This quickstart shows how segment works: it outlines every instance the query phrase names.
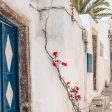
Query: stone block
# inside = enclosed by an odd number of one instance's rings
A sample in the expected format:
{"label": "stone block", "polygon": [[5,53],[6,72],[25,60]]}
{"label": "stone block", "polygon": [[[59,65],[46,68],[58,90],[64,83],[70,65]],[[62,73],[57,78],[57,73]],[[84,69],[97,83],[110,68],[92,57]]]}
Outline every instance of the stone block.
{"label": "stone block", "polygon": [[90,107],[90,112],[109,112],[110,98],[111,97],[107,96],[102,95],[100,96],[99,96],[93,99],[93,100]]}

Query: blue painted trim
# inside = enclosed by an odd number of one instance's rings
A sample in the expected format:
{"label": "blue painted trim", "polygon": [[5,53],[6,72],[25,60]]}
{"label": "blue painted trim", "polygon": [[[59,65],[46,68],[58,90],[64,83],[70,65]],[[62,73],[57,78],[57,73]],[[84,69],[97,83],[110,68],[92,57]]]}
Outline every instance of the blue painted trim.
{"label": "blue painted trim", "polygon": [[[15,45],[15,57],[17,65],[16,67],[17,69],[17,74],[18,74],[16,78],[18,87],[17,86],[17,91],[16,89],[18,96],[16,97],[17,99],[16,100],[18,101],[16,102],[17,104],[16,112],[20,112],[20,100],[19,102],[20,97],[19,94],[20,96],[19,89],[19,84],[20,86],[19,81],[19,56],[18,58],[19,54],[18,43],[19,40],[17,39],[19,38],[16,38],[15,43],[14,47]],[[17,28],[15,28],[15,33],[16,37],[18,37],[19,32]]]}
{"label": "blue painted trim", "polygon": [[87,72],[92,72],[93,64],[93,59],[92,54],[88,53],[87,54]]}
{"label": "blue painted trim", "polygon": [[3,85],[2,78],[3,80],[2,75],[2,52],[1,54],[2,50],[2,23],[0,23],[0,112],[3,112],[3,96],[2,98],[3,94],[2,92],[3,90]]}
{"label": "blue painted trim", "polygon": [[0,13],[0,20],[9,25],[16,28],[17,29],[19,28],[14,24],[12,23],[6,18],[2,15]]}
{"label": "blue painted trim", "polygon": [[[13,24],[7,20],[7,19],[0,15],[0,19],[1,23],[0,21],[1,24],[0,35],[1,33],[0,38],[0,52],[3,52],[2,50],[3,48],[2,49],[2,44],[4,44],[2,37],[2,27],[3,29],[2,24],[7,23],[5,25],[9,24],[7,25],[10,26],[13,28],[15,37],[14,41],[15,41],[14,47],[15,49],[14,54],[15,52],[15,58],[16,62],[15,62],[17,66],[16,65],[17,72],[16,70],[17,77],[15,77],[17,82],[18,87],[17,85],[16,89],[16,93],[17,95],[16,100],[15,104],[16,102],[16,108],[15,112],[20,112],[20,104],[19,97],[20,99],[19,94],[19,61],[18,54],[19,54],[18,50],[19,52],[18,47],[18,28]],[[0,110],[0,112],[4,112],[3,109],[3,100],[4,102],[3,97],[3,91],[2,93],[3,89],[3,84],[2,69],[4,68],[1,68],[0,74],[0,78],[1,82],[0,83],[1,93],[0,91],[1,94],[0,95],[1,99],[0,100],[1,102],[0,103],[2,107],[1,109],[3,110]],[[0,53],[0,63],[2,64],[2,61],[1,60],[4,60],[2,58],[3,56],[4,58],[3,53]]]}

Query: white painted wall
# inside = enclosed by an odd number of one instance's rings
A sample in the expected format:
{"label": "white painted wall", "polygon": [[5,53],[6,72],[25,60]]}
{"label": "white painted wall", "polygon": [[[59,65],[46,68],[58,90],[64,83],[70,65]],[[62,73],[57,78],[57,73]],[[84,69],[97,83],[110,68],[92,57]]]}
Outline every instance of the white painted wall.
{"label": "white painted wall", "polygon": [[[93,51],[92,40],[92,34],[94,34],[98,35],[98,26],[94,21],[88,14],[83,14],[85,15],[80,15],[81,20],[83,25],[87,31],[88,33],[88,38],[87,36],[88,40],[88,44],[87,47],[88,45],[87,53],[89,53],[93,55]],[[93,90],[93,72],[88,73],[87,71],[86,73],[87,77],[86,81],[87,79],[87,103],[90,104],[90,103],[94,97],[98,95],[98,92]],[[99,41],[99,37],[97,35],[97,41]],[[98,51],[98,48],[97,49]],[[98,56],[97,57],[98,59]]]}
{"label": "white painted wall", "polygon": [[[30,67],[31,71],[31,75],[32,85],[31,84],[32,92],[32,112],[72,112],[71,105],[67,97],[67,95],[58,78],[57,73],[54,67],[52,67],[51,63],[44,49],[44,44],[45,46],[42,29],[44,28],[46,17],[47,19],[48,13],[49,12],[44,12],[39,15],[39,13],[34,9],[29,6],[30,0],[4,0],[11,8],[20,14],[20,16],[25,16],[29,21],[29,25],[30,49],[31,63]],[[48,44],[48,49],[51,54],[54,51],[61,51],[60,58],[64,61],[68,62],[68,66],[67,68],[63,68],[62,71],[64,77],[66,81],[70,81],[72,85],[72,86],[77,85],[80,87],[81,91],[80,91],[82,98],[81,102],[80,103],[81,108],[87,106],[87,103],[90,103],[93,97],[99,94],[98,92],[94,92],[93,89],[93,76],[92,72],[91,74],[86,73],[86,57],[84,43],[82,39],[82,31],[77,24],[81,25],[81,27],[83,22],[84,26],[88,32],[88,52],[93,53],[92,50],[92,28],[93,28],[97,31],[98,31],[98,27],[94,21],[87,15],[86,15],[80,18],[82,18],[82,23],[78,15],[76,11],[74,9],[74,16],[78,23],[78,24],[76,22],[72,23],[71,21],[71,17],[63,10],[50,10],[48,22],[47,26]],[[67,10],[71,13],[70,7],[69,6],[70,4],[69,0],[65,1],[55,0],[53,2],[53,6],[65,6]],[[50,0],[38,0],[35,5],[33,2],[33,5],[37,8],[42,9],[40,8],[46,7],[50,5]],[[105,63],[103,58],[101,62],[102,66]],[[84,99],[86,95],[87,99]],[[85,112],[87,112],[86,109]],[[106,51],[105,54],[106,56]],[[84,77],[87,76],[86,78]]]}
{"label": "white painted wall", "polygon": [[[44,49],[44,40],[42,32],[42,28],[43,29],[45,24],[45,20],[48,14],[49,13],[43,12],[40,17],[38,12],[30,7],[29,5],[30,1],[26,0],[10,0],[4,0],[10,7],[21,15],[25,16],[29,21],[30,45],[31,66],[32,94],[32,112],[69,112],[67,111],[72,112],[71,104],[70,103],[67,96],[66,92],[60,82],[58,78],[57,73],[54,67],[52,67],[51,63]],[[81,105],[82,107],[84,104],[84,73],[84,45],[82,39],[82,31],[76,23],[72,23],[71,21],[71,17],[63,10],[51,10],[49,14],[49,18],[47,27],[48,39],[48,47],[50,54],[54,51],[61,51],[60,57],[63,61],[67,61],[68,63],[68,67],[62,70],[63,75],[66,81],[70,81],[73,86],[77,85],[79,86],[81,90],[81,94],[82,98]],[[50,2],[49,0],[47,1],[42,0],[44,1],[38,1],[37,6],[35,3],[35,7],[42,8],[46,6],[49,6]],[[66,3],[55,0],[54,0],[53,5],[56,6],[64,6],[68,7],[69,12],[70,10],[69,5]],[[80,24],[81,24],[79,20],[78,14],[75,11],[75,16]]]}
{"label": "white painted wall", "polygon": [[[105,78],[101,80],[103,81],[99,81],[99,85],[100,87],[99,88],[101,89],[100,92],[102,89],[105,81],[108,81],[109,83],[110,79],[110,38],[109,40],[108,35],[109,27],[110,19],[103,19],[98,22],[99,28],[99,35],[100,41],[103,45],[104,47],[104,54],[103,58],[101,57],[99,57],[99,62],[100,60],[99,65],[99,69],[100,71],[99,72],[100,76],[99,79],[100,77]],[[105,69],[101,69],[104,67],[105,67]],[[103,75],[105,77],[102,77],[102,73]],[[103,64],[104,63],[106,64]]]}
{"label": "white painted wall", "polygon": [[[100,94],[102,91],[105,85],[105,81],[110,81],[110,41],[108,37],[109,24],[109,20],[102,21],[100,20],[98,24],[94,22],[92,18],[87,14],[83,14],[85,15],[80,15],[83,25],[86,29],[88,32],[88,51],[86,51],[92,54],[93,54],[92,45],[92,32],[94,35],[95,31],[97,35],[97,42],[98,40],[97,45],[97,86],[98,90],[96,91],[93,90],[93,73],[87,73],[87,102],[90,103],[92,99],[96,96],[100,95]],[[104,47],[104,57],[101,57],[100,54],[100,42],[102,42]]]}

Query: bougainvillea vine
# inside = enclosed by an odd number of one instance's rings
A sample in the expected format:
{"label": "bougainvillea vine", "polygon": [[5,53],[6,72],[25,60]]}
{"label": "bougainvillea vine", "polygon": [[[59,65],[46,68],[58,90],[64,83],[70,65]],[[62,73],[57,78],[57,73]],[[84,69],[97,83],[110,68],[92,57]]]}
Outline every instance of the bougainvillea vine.
{"label": "bougainvillea vine", "polygon": [[45,28],[43,30],[44,35],[45,39],[45,47],[44,45],[45,50],[49,57],[52,63],[52,66],[55,67],[55,68],[57,71],[59,79],[61,83],[65,89],[67,93],[68,97],[68,98],[70,101],[72,105],[73,112],[81,112],[80,109],[79,104],[79,100],[80,102],[81,97],[79,93],[79,89],[80,91],[79,87],[75,86],[76,87],[71,87],[70,85],[71,83],[67,81],[64,80],[61,74],[61,71],[60,71],[62,67],[64,67],[68,66],[67,63],[60,60],[58,58],[59,53],[57,51],[52,53],[52,55],[50,54],[47,48],[48,41],[47,38],[47,24],[49,17],[50,16],[48,16],[45,23]]}
{"label": "bougainvillea vine", "polygon": [[79,94],[80,88],[77,86],[71,87],[71,83],[68,81],[66,82],[63,78],[60,71],[62,67],[66,67],[69,65],[65,62],[61,61],[58,57],[59,53],[56,51],[52,53],[52,66],[55,67],[58,72],[58,75],[61,82],[67,92],[69,100],[71,101],[73,107],[73,111],[78,112],[80,112],[79,103],[79,102],[81,99],[81,95]]}
{"label": "bougainvillea vine", "polygon": [[70,100],[73,107],[73,112],[81,112],[79,106],[79,101],[81,98],[80,94],[79,93],[79,89],[80,91],[79,87],[75,86],[76,87],[71,87],[70,85],[71,83],[67,81],[67,82],[64,80],[61,74],[61,71],[60,71],[62,67],[66,67],[67,65],[67,63],[60,60],[58,58],[59,53],[56,51],[51,54],[50,53],[47,48],[48,41],[47,34],[47,25],[49,17],[50,8],[52,7],[53,0],[51,2],[51,3],[50,7],[48,11],[48,17],[47,17],[45,22],[45,26],[43,30],[44,35],[45,39],[45,47],[44,45],[45,50],[49,57],[52,63],[52,66],[55,67],[55,68],[57,71],[59,79],[61,83],[65,89],[67,93],[69,100]]}

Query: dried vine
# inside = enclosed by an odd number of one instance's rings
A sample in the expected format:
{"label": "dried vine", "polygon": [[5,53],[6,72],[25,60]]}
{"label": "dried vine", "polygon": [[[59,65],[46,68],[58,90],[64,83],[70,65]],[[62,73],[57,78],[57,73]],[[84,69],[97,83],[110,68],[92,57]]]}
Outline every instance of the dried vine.
{"label": "dried vine", "polygon": [[[50,58],[51,61],[55,67],[58,73],[58,75],[59,79],[66,91],[69,99],[70,100],[73,107],[73,112],[80,112],[78,100],[81,98],[79,94],[76,99],[76,97],[75,97],[73,98],[72,94],[70,93],[75,93],[76,96],[78,92],[78,89],[77,91],[78,87],[73,88],[71,89],[67,81],[67,84],[66,82],[63,78],[61,74],[59,64],[62,62],[60,62],[56,60],[57,54],[57,52],[54,52],[55,57],[52,56],[49,52],[47,48],[48,39],[47,41],[48,37],[47,39],[47,24],[48,22],[50,9],[51,9],[53,0],[51,2],[50,8],[48,10],[49,12],[48,13],[48,17],[47,17],[45,22],[45,26],[43,30],[44,35],[45,39],[45,46],[44,47],[46,52]],[[63,61],[63,65],[66,66],[66,65]],[[57,61],[57,63],[55,62]],[[75,98],[75,101],[74,99]]]}
{"label": "dried vine", "polygon": [[[70,92],[71,89],[69,88],[68,83],[66,83],[61,74],[59,65],[60,63],[60,62],[56,60],[56,56],[55,58],[53,57],[52,56],[49,52],[47,48],[47,40],[48,42],[47,37],[47,31],[46,33],[47,27],[47,23],[48,19],[47,17],[45,25],[45,29],[43,29],[45,40],[45,47],[44,45],[45,49],[46,52],[50,58],[58,73],[59,79],[61,82],[67,93],[68,97],[71,102],[73,107],[73,111],[78,112],[80,112],[79,105],[78,101],[77,103],[76,105],[76,101],[75,103],[74,100],[71,95]],[[71,91],[76,93],[77,92],[75,88],[74,89],[72,88],[73,91]],[[77,100],[77,102],[79,98],[80,99],[80,97],[81,96],[77,96],[79,97]],[[64,65],[66,64],[64,63],[63,63]],[[57,65],[56,62],[57,61]]]}
{"label": "dried vine", "polygon": [[75,20],[74,13],[74,9],[73,2],[74,1],[70,0],[71,5],[70,3],[70,5],[72,14],[71,19],[74,23]]}
{"label": "dried vine", "polygon": [[[45,42],[45,47],[44,45],[45,50],[49,57],[51,61],[51,62],[56,69],[58,74],[59,79],[62,85],[66,91],[68,96],[68,98],[70,101],[72,105],[73,112],[82,112],[80,111],[84,109],[88,107],[85,107],[81,109],[80,109],[79,105],[79,101],[81,98],[81,96],[76,94],[78,93],[78,90],[79,89],[76,85],[74,88],[70,88],[69,84],[71,83],[65,81],[62,76],[60,71],[60,67],[59,66],[61,63],[60,61],[56,62],[57,61],[56,58],[57,53],[55,52],[53,53],[56,53],[54,58],[53,55],[50,54],[47,48],[48,41],[47,30],[47,25],[49,18],[49,13],[51,9],[55,9],[62,10],[62,9],[66,11],[66,12],[71,18],[72,22],[76,22],[80,29],[85,30],[82,25],[81,27],[80,24],[75,20],[74,13],[74,7],[72,1],[73,0],[70,0],[71,13],[67,11],[68,10],[64,7],[60,6],[58,7],[52,6],[53,0],[51,0],[51,2],[50,7],[47,7],[42,9],[38,9],[34,8],[32,4],[30,4],[31,7],[40,13],[47,10],[48,12],[48,16],[45,21],[45,26],[43,30],[42,30],[44,34]],[[70,93],[75,93],[75,97],[71,95],[73,94]],[[62,63],[65,65],[63,66],[66,66],[66,63]],[[87,106],[90,107],[90,106],[91,105]]]}
{"label": "dried vine", "polygon": [[[76,94],[77,94],[78,90],[79,89],[76,85],[74,88],[70,88],[69,84],[71,83],[65,81],[62,76],[62,74],[61,74],[59,65],[61,62],[62,61],[56,60],[56,57],[58,57],[58,53],[57,55],[58,52],[53,52],[53,55],[51,55],[47,48],[48,41],[47,30],[47,23],[48,23],[50,9],[53,8],[52,5],[53,0],[51,2],[51,6],[49,7],[52,7],[47,9],[49,12],[48,13],[48,17],[46,18],[45,25],[44,29],[42,30],[44,34],[45,41],[45,45],[44,46],[45,50],[49,57],[51,61],[51,62],[56,69],[58,74],[59,79],[62,85],[66,91],[67,93],[68,98],[70,101],[72,105],[73,112],[81,112],[83,110],[87,108],[89,108],[89,112],[91,112],[90,107],[90,106],[95,105],[97,104],[89,104],[88,106],[81,108],[79,106],[79,101],[81,98],[80,94],[79,96],[76,95],[76,98],[74,97],[73,99],[73,96],[71,96],[72,91],[73,92]],[[75,20],[74,17],[74,15],[72,15],[71,17],[71,21],[73,18],[73,22]],[[67,66],[65,65],[67,64],[62,62],[64,66]],[[75,8],[71,8],[72,9],[72,13],[73,13],[73,9]],[[74,98],[76,99],[74,101]],[[73,7],[73,5],[71,6]],[[84,28],[83,30],[85,30]],[[53,56],[54,54],[54,58]]]}
{"label": "dried vine", "polygon": [[31,7],[40,13],[40,14],[44,11],[49,11],[55,9],[60,10],[64,10],[71,18],[72,22],[76,22],[79,27],[81,30],[85,30],[85,28],[78,23],[74,16],[74,7],[72,1],[73,0],[70,0],[70,2],[71,12],[68,11],[65,7],[61,6],[53,6],[51,5],[50,7],[46,7],[41,9],[35,8],[31,3],[29,4],[30,6]]}
{"label": "dried vine", "polygon": [[[66,82],[63,78],[61,74],[59,65],[61,62],[62,61],[60,61],[57,59],[55,58],[58,57],[58,52],[53,52],[54,57],[50,54],[47,48],[48,41],[47,32],[47,25],[49,17],[49,13],[48,16],[45,22],[45,26],[43,30],[42,30],[44,34],[45,42],[45,47],[44,45],[45,50],[49,57],[53,66],[56,68],[58,75],[60,81],[62,85],[66,91],[68,96],[68,98],[70,101],[72,105],[73,112],[80,112],[85,109],[88,108],[89,108],[89,112],[90,112],[90,106],[95,105],[97,104],[89,104],[88,106],[81,108],[79,106],[79,102],[78,102],[81,98],[80,94],[78,97],[76,94],[76,99],[75,96],[73,99],[73,95],[72,97],[71,94],[72,92],[77,93],[79,89],[76,85],[75,87],[71,89],[69,85],[70,83],[71,82]],[[61,63],[65,66],[68,66],[66,65],[68,64],[63,62]],[[75,97],[75,101],[74,100],[74,99]]]}

